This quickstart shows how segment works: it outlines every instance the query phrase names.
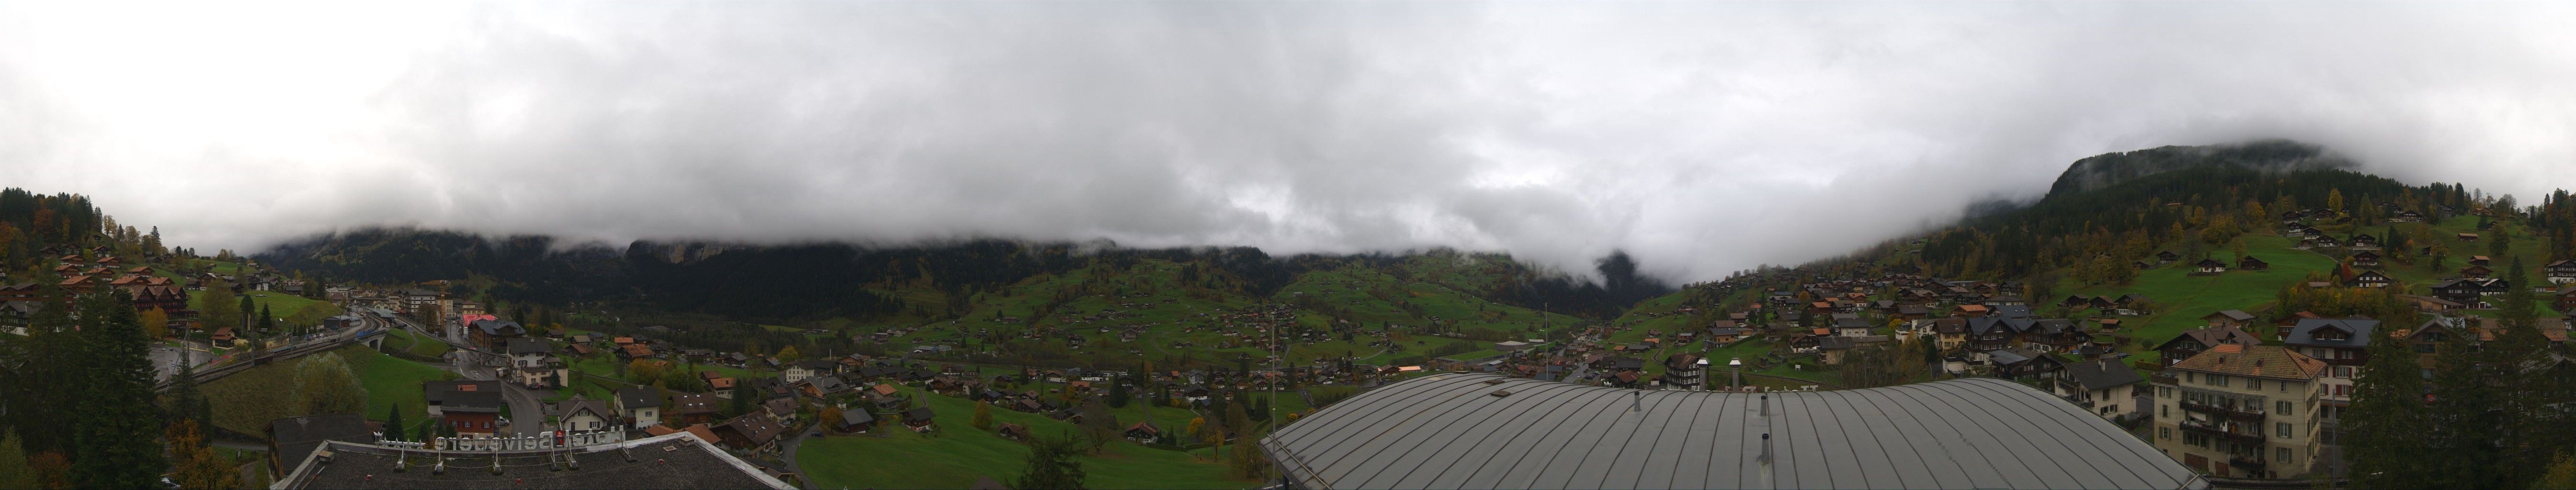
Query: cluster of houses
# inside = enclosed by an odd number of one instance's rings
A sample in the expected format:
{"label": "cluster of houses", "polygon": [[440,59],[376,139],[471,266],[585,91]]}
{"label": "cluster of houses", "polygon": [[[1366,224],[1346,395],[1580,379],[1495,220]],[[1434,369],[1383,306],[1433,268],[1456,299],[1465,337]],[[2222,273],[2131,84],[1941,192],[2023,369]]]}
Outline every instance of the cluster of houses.
{"label": "cluster of houses", "polygon": [[[109,247],[101,246],[82,249],[64,246],[50,246],[39,251],[53,264],[47,276],[18,278],[14,281],[0,281],[0,327],[20,327],[46,304],[69,302],[69,296],[46,297],[48,287],[69,294],[84,294],[121,289],[132,297],[137,310],[161,310],[169,321],[167,325],[173,333],[193,331],[198,311],[189,307],[189,291],[200,290],[216,280],[235,281],[230,286],[236,291],[268,290],[288,284],[302,284],[271,274],[251,274],[239,277],[202,273],[173,278],[151,265],[114,255]],[[234,333],[227,330],[210,333],[219,341],[231,341]]]}

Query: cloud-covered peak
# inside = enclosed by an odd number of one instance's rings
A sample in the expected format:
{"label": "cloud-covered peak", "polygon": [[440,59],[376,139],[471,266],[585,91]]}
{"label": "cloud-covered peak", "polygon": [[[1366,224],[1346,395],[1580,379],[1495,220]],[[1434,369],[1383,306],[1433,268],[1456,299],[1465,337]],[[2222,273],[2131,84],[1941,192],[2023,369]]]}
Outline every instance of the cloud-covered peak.
{"label": "cloud-covered peak", "polygon": [[2529,193],[2570,179],[2576,121],[2576,35],[2559,27],[2569,12],[2559,5],[2273,4],[808,3],[177,5],[143,20],[115,8],[67,4],[0,7],[0,180],[40,190],[92,193],[123,222],[159,225],[177,243],[243,249],[348,226],[403,225],[603,240],[852,241],[884,243],[967,237],[1114,241],[1135,246],[1254,245],[1279,253],[1399,250],[1439,246],[1505,251],[1575,271],[1617,248],[1666,279],[1707,280],[1746,266],[1816,259],[1956,216],[1971,201],[2036,197],[2073,159],[2113,151],[2280,136],[2324,144],[2388,175]]}

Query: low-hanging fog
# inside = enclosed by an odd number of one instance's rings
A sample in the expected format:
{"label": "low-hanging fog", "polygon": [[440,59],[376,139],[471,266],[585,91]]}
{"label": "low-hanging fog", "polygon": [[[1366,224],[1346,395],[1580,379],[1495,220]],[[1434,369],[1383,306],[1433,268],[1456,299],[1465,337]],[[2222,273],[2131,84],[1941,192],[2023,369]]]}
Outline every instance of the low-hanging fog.
{"label": "low-hanging fog", "polygon": [[1256,245],[1275,253],[1393,251],[1439,246],[1498,251],[1576,271],[1613,249],[1631,252],[1648,272],[1673,281],[1709,280],[1746,267],[1827,257],[1952,218],[1975,200],[2034,198],[2073,159],[2111,151],[2282,136],[2326,145],[2385,175],[2529,195],[2576,181],[2576,9],[2551,4],[2099,3],[747,3],[351,4],[53,4],[0,6],[0,185],[91,194],[123,223],[158,226],[173,244],[246,250],[338,228],[402,225],[619,242],[636,239],[899,242],[970,237],[1112,241],[1131,246]]}

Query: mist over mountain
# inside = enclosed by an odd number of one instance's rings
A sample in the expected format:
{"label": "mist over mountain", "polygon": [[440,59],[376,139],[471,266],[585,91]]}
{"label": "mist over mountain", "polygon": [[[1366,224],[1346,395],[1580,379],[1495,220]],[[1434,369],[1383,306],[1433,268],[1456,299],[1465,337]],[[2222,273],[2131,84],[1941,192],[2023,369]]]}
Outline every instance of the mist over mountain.
{"label": "mist over mountain", "polygon": [[2199,146],[2171,146],[2099,155],[2075,161],[2050,187],[2047,197],[2056,197],[2101,189],[2117,183],[2151,175],[2196,167],[2219,166],[2248,169],[2263,173],[2284,173],[2306,170],[2359,170],[2359,163],[2331,153],[2321,146],[2286,140],[2274,139],[2243,143]]}
{"label": "mist over mountain", "polygon": [[386,226],[559,237],[561,242],[906,243],[983,238],[1164,247],[1251,246],[1279,255],[1393,253],[1442,247],[1496,252],[1581,275],[1614,250],[1630,253],[1642,273],[1676,282],[1707,280],[1760,264],[1798,263],[1958,218],[1981,200],[2036,201],[2072,159],[2112,151],[2278,137],[2324,145],[2380,174],[2415,181],[2445,180],[2530,196],[2576,176],[2576,140],[2553,137],[2576,125],[2576,93],[2562,88],[2576,61],[2564,4],[2495,4],[2472,9],[2417,4],[1151,3],[297,4],[174,6],[155,19],[137,19],[119,6],[70,3],[0,5],[0,178],[17,186],[87,192],[128,222],[161,224],[173,243],[247,251],[319,233]]}

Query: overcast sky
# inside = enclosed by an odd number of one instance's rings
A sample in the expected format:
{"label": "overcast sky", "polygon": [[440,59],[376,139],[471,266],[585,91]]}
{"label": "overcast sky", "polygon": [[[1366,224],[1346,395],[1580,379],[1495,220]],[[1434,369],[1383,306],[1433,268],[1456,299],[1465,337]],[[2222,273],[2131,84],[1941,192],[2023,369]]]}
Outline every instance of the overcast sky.
{"label": "overcast sky", "polygon": [[1277,253],[1459,248],[1500,251],[1572,269],[1619,248],[1667,280],[1706,280],[1743,268],[1832,256],[1946,219],[1976,199],[2035,197],[2074,158],[2147,147],[2285,136],[2329,145],[2381,173],[2416,182],[2451,181],[2524,196],[2576,182],[2576,28],[2576,11],[2553,4],[1865,3],[1021,3],[137,4],[52,2],[0,6],[0,185],[90,194],[125,224],[158,225],[175,244],[243,250],[344,227],[395,225],[554,235],[621,244],[634,239],[902,242],[945,238],[1108,239],[1132,246],[1256,245]]}

